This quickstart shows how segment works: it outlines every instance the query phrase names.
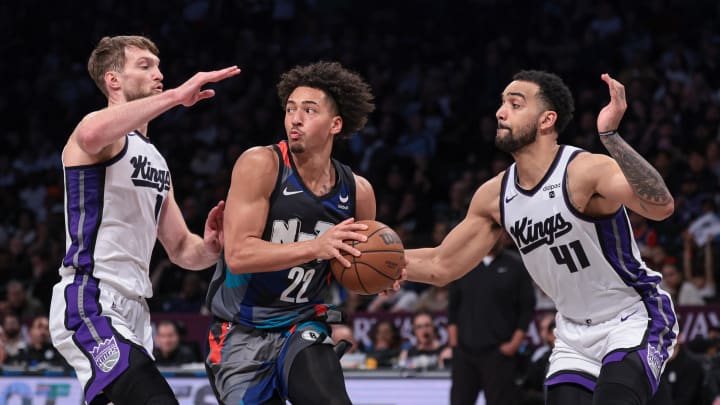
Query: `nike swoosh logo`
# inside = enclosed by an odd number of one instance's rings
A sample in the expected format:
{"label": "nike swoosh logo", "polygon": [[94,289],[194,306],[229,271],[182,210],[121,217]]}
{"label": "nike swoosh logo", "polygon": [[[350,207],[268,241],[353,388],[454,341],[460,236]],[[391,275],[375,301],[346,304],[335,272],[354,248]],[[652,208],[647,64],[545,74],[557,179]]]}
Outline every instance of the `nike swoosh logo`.
{"label": "nike swoosh logo", "polygon": [[343,203],[347,203],[349,199],[349,195],[344,196],[340,195],[339,198],[340,202]]}
{"label": "nike swoosh logo", "polygon": [[290,191],[285,187],[282,193],[282,194],[286,196],[290,196],[296,194],[303,193],[303,190]]}
{"label": "nike swoosh logo", "polygon": [[623,322],[629,318],[630,316],[634,315],[637,311],[636,309],[635,311],[628,315],[624,317],[622,317],[621,316],[620,321]]}
{"label": "nike swoosh logo", "polygon": [[505,199],[505,203],[509,203],[511,201],[516,197],[517,197],[518,194],[514,194],[514,195],[510,197],[506,197]]}

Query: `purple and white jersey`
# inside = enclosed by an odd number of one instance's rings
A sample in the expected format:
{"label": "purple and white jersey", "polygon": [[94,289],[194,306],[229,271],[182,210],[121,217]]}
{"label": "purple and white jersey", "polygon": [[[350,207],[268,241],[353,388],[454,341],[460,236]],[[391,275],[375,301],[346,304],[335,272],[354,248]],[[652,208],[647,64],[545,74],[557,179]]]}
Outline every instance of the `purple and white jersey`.
{"label": "purple and white jersey", "polygon": [[120,292],[129,297],[152,297],[152,290],[148,268],[157,236],[158,220],[163,203],[170,189],[170,173],[165,159],[150,141],[139,133],[134,132],[127,134],[125,146],[119,154],[108,161],[91,165],[65,167],[66,253],[60,271],[61,276],[82,274],[111,285]]}
{"label": "purple and white jersey", "polygon": [[673,309],[670,303],[670,297],[657,287],[662,277],[659,273],[648,268],[642,260],[624,207],[613,214],[600,218],[591,217],[578,212],[570,202],[566,190],[567,165],[581,150],[567,145],[561,146],[553,163],[543,179],[531,190],[524,190],[517,185],[516,164],[512,164],[505,173],[502,185],[500,206],[503,225],[519,249],[526,267],[537,284],[555,303],[559,312],[564,316],[578,323],[596,323],[610,319],[625,309],[642,300],[655,308],[659,316],[672,316]]}

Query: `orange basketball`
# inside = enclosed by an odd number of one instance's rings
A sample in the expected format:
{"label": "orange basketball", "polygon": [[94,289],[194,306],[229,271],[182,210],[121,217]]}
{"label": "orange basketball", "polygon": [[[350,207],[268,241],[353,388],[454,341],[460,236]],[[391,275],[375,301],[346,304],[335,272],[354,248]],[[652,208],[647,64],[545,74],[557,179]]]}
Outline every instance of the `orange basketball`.
{"label": "orange basketball", "polygon": [[381,222],[370,220],[356,221],[368,225],[368,229],[363,231],[356,231],[367,236],[367,242],[361,242],[353,240],[346,242],[362,252],[361,256],[356,257],[346,253],[342,255],[351,263],[351,267],[345,267],[336,259],[331,259],[331,269],[336,280],[348,290],[365,295],[371,295],[391,288],[395,280],[399,279],[401,270],[404,266],[404,249],[401,239],[394,230]]}

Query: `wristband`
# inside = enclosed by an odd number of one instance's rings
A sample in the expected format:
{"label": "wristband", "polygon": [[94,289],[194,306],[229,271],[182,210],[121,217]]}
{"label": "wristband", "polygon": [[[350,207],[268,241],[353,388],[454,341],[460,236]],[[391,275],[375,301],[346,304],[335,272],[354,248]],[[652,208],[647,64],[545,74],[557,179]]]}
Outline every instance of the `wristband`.
{"label": "wristband", "polygon": [[613,130],[602,132],[598,132],[598,135],[602,137],[605,136],[609,136],[618,134],[618,130],[616,129],[614,130]]}

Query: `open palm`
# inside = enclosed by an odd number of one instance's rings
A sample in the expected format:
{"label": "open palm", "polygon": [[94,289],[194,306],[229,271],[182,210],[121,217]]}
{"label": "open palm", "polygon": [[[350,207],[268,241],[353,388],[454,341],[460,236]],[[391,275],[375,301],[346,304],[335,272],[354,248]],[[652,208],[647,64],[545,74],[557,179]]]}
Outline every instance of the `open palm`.
{"label": "open palm", "polygon": [[600,78],[608,84],[610,96],[610,102],[598,113],[597,124],[598,132],[604,132],[616,130],[618,129],[620,122],[627,108],[627,104],[624,86],[619,82],[611,77],[607,74],[602,74]]}

